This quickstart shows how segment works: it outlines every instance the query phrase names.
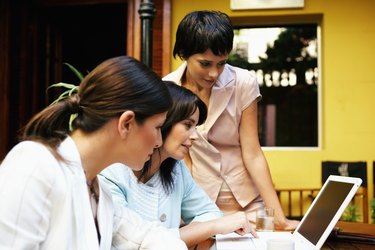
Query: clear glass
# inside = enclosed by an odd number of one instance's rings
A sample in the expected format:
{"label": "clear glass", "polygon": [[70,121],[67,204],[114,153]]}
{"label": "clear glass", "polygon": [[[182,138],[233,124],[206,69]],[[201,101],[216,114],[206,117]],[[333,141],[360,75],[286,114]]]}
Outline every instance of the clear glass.
{"label": "clear glass", "polygon": [[256,212],[256,230],[259,231],[274,231],[274,209],[269,207],[265,207],[263,208],[259,208]]}

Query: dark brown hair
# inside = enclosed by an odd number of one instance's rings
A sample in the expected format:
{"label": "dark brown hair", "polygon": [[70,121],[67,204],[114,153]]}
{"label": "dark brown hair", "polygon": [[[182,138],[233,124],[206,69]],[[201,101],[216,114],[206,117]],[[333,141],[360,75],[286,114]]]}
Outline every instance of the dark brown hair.
{"label": "dark brown hair", "polygon": [[95,132],[110,120],[119,116],[125,111],[130,110],[134,112],[136,121],[141,124],[144,120],[153,115],[167,111],[170,107],[172,103],[169,91],[159,76],[146,66],[140,62],[128,56],[121,56],[106,60],[89,73],[82,81],[79,87],[78,93],[67,98],[55,104],[49,106],[33,117],[25,127],[22,138],[24,140],[37,140],[54,149],[64,140],[69,133],[69,119],[72,114],[78,114],[72,124],[73,130],[80,129],[87,133]]}
{"label": "dark brown hair", "polygon": [[[166,81],[165,82],[172,97],[173,104],[169,111],[168,111],[166,120],[161,128],[161,132],[163,141],[164,141],[170,133],[173,126],[179,122],[184,120],[188,118],[194,114],[197,109],[199,110],[199,116],[198,120],[197,125],[201,125],[205,122],[207,115],[207,108],[203,101],[196,95],[190,90],[177,85],[174,82]],[[171,158],[167,158],[161,163],[160,170],[160,175],[163,187],[166,193],[170,193],[173,189],[173,185],[172,172],[176,164],[176,159]],[[148,161],[143,168],[142,173],[139,179],[146,175],[148,170],[150,166],[150,161]]]}

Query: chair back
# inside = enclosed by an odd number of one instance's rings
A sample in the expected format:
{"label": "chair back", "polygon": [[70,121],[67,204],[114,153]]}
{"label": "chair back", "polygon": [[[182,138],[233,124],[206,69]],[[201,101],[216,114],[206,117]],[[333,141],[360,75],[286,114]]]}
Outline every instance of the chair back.
{"label": "chair back", "polygon": [[367,162],[365,161],[346,162],[340,161],[323,161],[322,164],[322,185],[326,181],[330,174],[331,175],[336,175],[353,177],[357,177],[362,179],[362,185],[360,186],[367,187]]}
{"label": "chair back", "polygon": [[361,187],[354,198],[361,197],[362,199],[362,221],[366,223],[368,222],[368,198],[367,185],[368,187],[367,178],[367,161],[354,161],[350,162],[338,161],[322,161],[322,171],[321,180],[323,184],[330,175],[336,175],[353,177],[357,177],[362,179]]}

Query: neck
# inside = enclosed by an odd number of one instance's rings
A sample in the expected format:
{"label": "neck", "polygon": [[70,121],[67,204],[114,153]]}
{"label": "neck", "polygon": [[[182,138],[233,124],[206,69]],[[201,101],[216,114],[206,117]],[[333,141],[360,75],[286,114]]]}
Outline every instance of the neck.
{"label": "neck", "polygon": [[204,88],[200,86],[190,79],[189,74],[185,73],[185,77],[183,83],[182,81],[182,86],[190,90],[200,98],[206,105],[208,107],[210,97],[212,88]]}
{"label": "neck", "polygon": [[[155,149],[152,155],[151,160],[151,165],[147,173],[142,178],[140,181],[144,183],[145,183],[153,177],[155,173],[156,173],[159,171],[161,164],[164,160],[168,158],[166,155],[165,150],[164,152],[163,147],[162,147],[158,149]],[[139,178],[141,174],[141,171],[133,171],[133,172],[137,178]]]}
{"label": "neck", "polygon": [[100,132],[95,132],[87,134],[80,130],[75,130],[71,136],[75,143],[78,149],[80,156],[82,167],[85,173],[87,183],[93,183],[98,173],[111,164],[111,155],[109,151],[108,153],[108,148],[112,148],[107,143],[108,139],[106,140]]}

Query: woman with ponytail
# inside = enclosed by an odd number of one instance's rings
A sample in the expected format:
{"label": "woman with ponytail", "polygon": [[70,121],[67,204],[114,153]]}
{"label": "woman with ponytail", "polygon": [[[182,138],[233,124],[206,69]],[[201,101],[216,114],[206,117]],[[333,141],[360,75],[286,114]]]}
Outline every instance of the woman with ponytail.
{"label": "woman with ponytail", "polygon": [[[114,249],[186,249],[184,243],[169,233],[156,223],[147,223],[134,213],[125,208],[116,206],[112,201],[110,193],[100,182],[96,175],[107,166],[117,162],[125,164],[135,170],[140,170],[153,152],[162,142],[160,128],[163,124],[172,102],[167,88],[157,75],[141,63],[127,56],[122,56],[107,60],[98,66],[84,78],[79,87],[78,93],[49,106],[33,117],[24,129],[22,141],[9,152],[0,166],[0,249],[75,249],[79,250]],[[73,114],[75,118],[70,125],[70,118]]]}

